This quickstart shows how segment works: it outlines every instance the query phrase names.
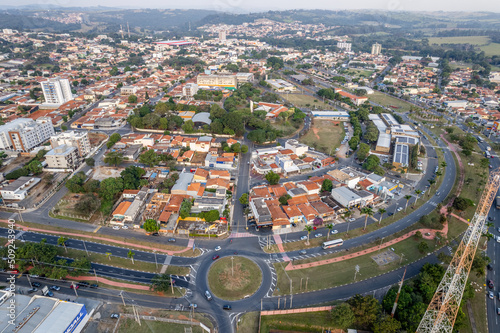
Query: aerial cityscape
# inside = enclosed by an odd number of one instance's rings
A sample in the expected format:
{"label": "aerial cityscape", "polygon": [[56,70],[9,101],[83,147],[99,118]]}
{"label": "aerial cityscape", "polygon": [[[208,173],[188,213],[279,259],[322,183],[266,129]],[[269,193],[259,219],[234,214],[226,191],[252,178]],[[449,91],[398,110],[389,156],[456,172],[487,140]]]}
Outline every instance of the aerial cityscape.
{"label": "aerial cityscape", "polygon": [[0,5],[0,236],[3,240],[0,273],[0,332],[205,332],[356,333],[500,332],[500,266],[495,264],[500,251],[500,9],[497,4],[438,4],[368,3],[362,0],[338,7],[318,1],[307,4],[224,1],[175,4],[84,1],[80,4],[21,2]]}

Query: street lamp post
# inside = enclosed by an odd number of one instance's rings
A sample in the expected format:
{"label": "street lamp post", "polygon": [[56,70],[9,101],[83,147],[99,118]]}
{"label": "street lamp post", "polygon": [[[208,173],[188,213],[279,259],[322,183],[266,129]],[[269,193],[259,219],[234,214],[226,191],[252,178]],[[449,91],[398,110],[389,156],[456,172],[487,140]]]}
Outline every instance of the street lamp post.
{"label": "street lamp post", "polygon": [[155,258],[156,269],[158,269],[157,255],[155,254],[157,253],[156,250],[153,250],[153,251]]}

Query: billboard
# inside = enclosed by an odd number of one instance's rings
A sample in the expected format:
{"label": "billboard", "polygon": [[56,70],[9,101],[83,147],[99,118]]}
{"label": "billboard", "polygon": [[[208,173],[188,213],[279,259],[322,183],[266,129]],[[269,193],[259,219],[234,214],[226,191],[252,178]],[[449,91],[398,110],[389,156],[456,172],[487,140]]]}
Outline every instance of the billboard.
{"label": "billboard", "polygon": [[82,306],[79,313],[75,317],[70,324],[66,329],[64,332],[65,333],[70,333],[75,331],[75,330],[83,319],[84,319],[87,314],[86,308],[85,305],[82,304]]}

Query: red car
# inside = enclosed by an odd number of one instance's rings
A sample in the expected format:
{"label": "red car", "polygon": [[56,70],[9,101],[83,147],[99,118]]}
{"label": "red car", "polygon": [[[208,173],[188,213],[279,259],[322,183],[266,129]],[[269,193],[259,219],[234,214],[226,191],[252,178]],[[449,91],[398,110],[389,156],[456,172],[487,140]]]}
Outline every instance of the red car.
{"label": "red car", "polygon": [[488,282],[488,286],[491,290],[492,288],[493,290],[494,286],[493,280],[489,280]]}
{"label": "red car", "polygon": [[219,258],[219,255],[215,255],[215,257],[214,255],[212,259],[215,260]]}
{"label": "red car", "polygon": [[72,285],[74,284],[70,285],[70,289],[79,289],[79,285]]}

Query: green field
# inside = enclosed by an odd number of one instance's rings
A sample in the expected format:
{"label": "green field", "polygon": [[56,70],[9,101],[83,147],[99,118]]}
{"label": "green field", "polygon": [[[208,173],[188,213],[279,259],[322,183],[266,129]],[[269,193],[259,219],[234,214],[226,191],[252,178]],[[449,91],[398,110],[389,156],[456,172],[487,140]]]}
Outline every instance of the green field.
{"label": "green field", "polygon": [[339,147],[345,135],[343,124],[339,122],[335,123],[329,120],[317,119],[312,121],[311,127],[306,134],[299,139],[299,141],[317,150],[331,155],[331,154],[335,152],[335,148]]}
{"label": "green field", "polygon": [[429,42],[430,45],[435,44],[441,45],[442,44],[462,44],[481,45],[485,45],[489,43],[490,41],[489,37],[485,36],[458,36],[456,37],[432,37],[428,38]]}
{"label": "green field", "polygon": [[375,91],[374,94],[368,95],[367,96],[369,100],[381,105],[384,106],[392,108],[395,111],[410,111],[411,107],[416,107],[412,105],[412,104],[399,99],[377,91]]}
{"label": "green field", "polygon": [[[480,46],[480,48],[483,52],[484,51],[487,56],[500,55],[500,44],[498,43],[488,43],[490,44]],[[495,68],[497,68],[496,66]]]}
{"label": "green field", "polygon": [[251,295],[257,291],[262,281],[262,273],[260,269],[252,260],[238,256],[232,257],[225,257],[217,260],[210,269],[208,275],[208,284],[210,289],[215,296],[227,300],[236,300],[241,299],[247,295]]}
{"label": "green field", "polygon": [[331,110],[332,107],[324,103],[321,98],[299,93],[297,94],[278,94],[283,98],[290,103],[299,108],[308,107],[312,109],[327,110]]}

